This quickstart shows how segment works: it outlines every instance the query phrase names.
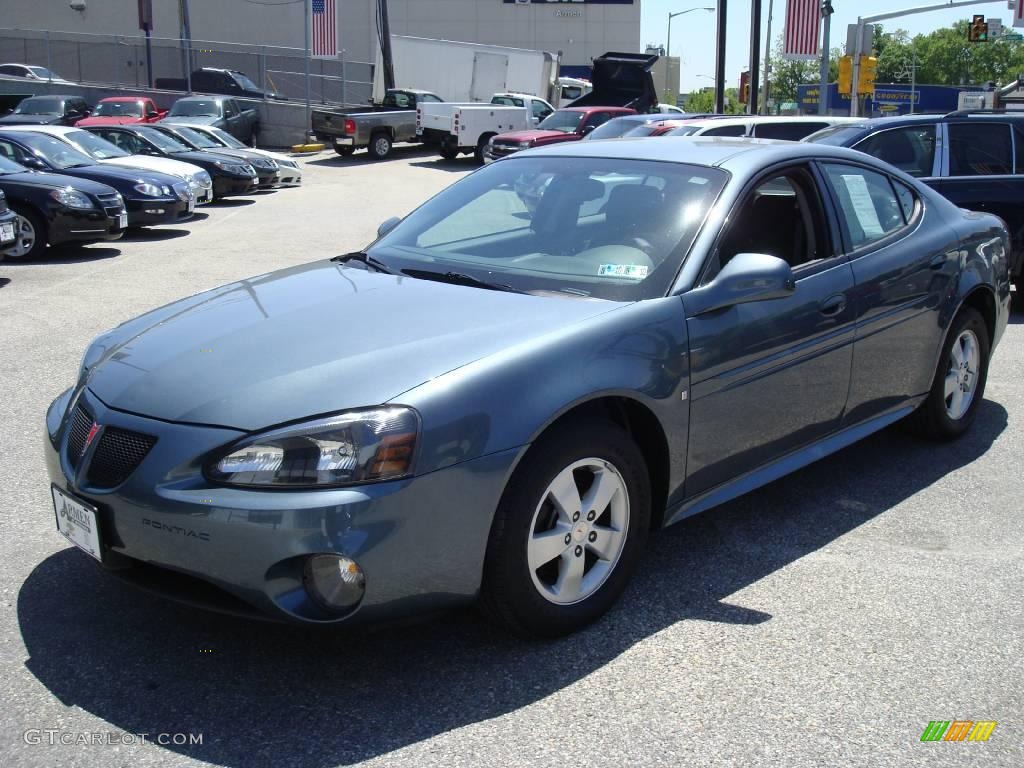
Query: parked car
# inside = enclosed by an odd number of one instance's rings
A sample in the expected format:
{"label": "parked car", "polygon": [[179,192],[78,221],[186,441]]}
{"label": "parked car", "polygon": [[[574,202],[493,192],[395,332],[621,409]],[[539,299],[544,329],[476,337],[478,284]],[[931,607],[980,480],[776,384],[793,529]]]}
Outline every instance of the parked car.
{"label": "parked car", "polygon": [[146,227],[177,223],[190,219],[194,213],[195,199],[187,183],[176,177],[157,172],[125,168],[101,164],[57,138],[33,131],[0,130],[0,154],[32,170],[40,170],[103,183],[115,189],[123,198],[126,211],[124,223],[127,227]]}
{"label": "parked car", "polygon": [[75,124],[79,127],[94,125],[142,124],[155,122],[165,118],[167,110],[158,108],[154,102],[149,97],[128,96],[126,97],[112,97],[101,99],[90,116],[82,118]]}
{"label": "parked car", "polygon": [[[241,98],[287,100],[287,97],[274,91],[261,88],[252,81],[245,73],[235,70],[219,68],[205,67],[192,71],[191,76],[191,90],[195,92],[226,95]],[[181,91],[188,90],[188,82],[183,78],[157,78],[154,83],[156,88]]]}
{"label": "parked car", "polygon": [[[60,532],[119,577],[196,603],[306,625],[363,623],[475,601],[511,631],[535,636],[568,633],[601,616],[622,593],[641,558],[648,533],[760,487],[907,416],[922,433],[947,440],[965,434],[980,410],[990,357],[1008,322],[1007,231],[997,217],[962,210],[904,173],[863,154],[824,145],[660,138],[556,145],[511,156],[451,185],[401,221],[388,220],[368,249],[216,288],[147,313],[97,338],[85,352],[76,382],[47,409],[45,451]],[[515,184],[533,176],[549,179],[540,204],[532,214],[518,201]],[[324,316],[344,317],[345,333],[321,333]]]}
{"label": "parked car", "polygon": [[[685,124],[684,120],[674,119],[657,122],[653,122],[633,127],[623,136],[629,138],[653,137],[666,135],[671,131]],[[594,138],[592,133],[589,138]]]}
{"label": "parked car", "polygon": [[235,99],[217,96],[191,96],[180,99],[173,104],[167,114],[167,118],[179,124],[190,124],[209,125],[223,129],[241,141],[254,145],[259,129],[259,115],[256,109],[243,109]]}
{"label": "parked car", "polygon": [[213,198],[212,180],[208,172],[197,165],[167,158],[147,155],[131,155],[108,141],[86,130],[76,127],[69,128],[58,126],[14,126],[8,130],[27,131],[43,133],[65,142],[99,163],[146,171],[153,171],[170,175],[186,182],[192,191],[197,205],[210,202]]}
{"label": "parked car", "polygon": [[441,98],[429,92],[413,89],[392,89],[387,91],[381,103],[368,109],[321,108],[312,110],[311,127],[314,134],[331,145],[339,155],[349,156],[357,149],[366,148],[373,159],[383,159],[389,155],[394,143],[416,141],[416,117],[418,105],[429,102],[441,102]]}
{"label": "parked car", "polygon": [[[296,159],[285,154],[256,148],[250,148],[221,129],[210,126],[190,124],[189,127],[193,130],[201,133],[223,147],[231,149],[244,149],[275,161],[279,167],[279,185],[284,186],[300,186],[302,179],[302,170]],[[164,125],[176,125],[178,124],[168,121],[164,121]]]}
{"label": "parked car", "polygon": [[589,140],[597,140],[621,137],[639,127],[650,126],[654,127],[679,123],[677,116],[663,113],[655,113],[651,114],[629,114],[612,118],[589,133],[585,138]]}
{"label": "parked car", "polygon": [[28,65],[13,63],[0,64],[0,77],[4,77],[23,78],[28,80],[67,83],[70,82],[45,67],[34,65]]}
{"label": "parked car", "polygon": [[131,155],[146,155],[173,159],[199,166],[209,174],[212,180],[214,199],[248,194],[255,190],[258,184],[258,177],[255,170],[250,164],[238,159],[195,150],[177,139],[150,126],[96,126],[85,129],[110,142]]}
{"label": "parked car", "polygon": [[603,124],[616,117],[635,114],[634,110],[621,107],[569,107],[555,111],[535,129],[499,134],[490,139],[483,153],[485,161],[490,162],[505,157],[521,150],[558,143],[579,141]]}
{"label": "parked car", "polygon": [[460,154],[473,154],[478,162],[482,163],[484,149],[491,138],[498,134],[527,129],[539,125],[538,115],[550,116],[554,109],[544,100],[531,96],[511,97],[506,94],[495,94],[489,103],[425,103],[418,106],[416,118],[416,137],[425,143],[438,146],[441,157],[452,161]]}
{"label": "parked car", "polygon": [[710,118],[688,120],[684,124],[666,134],[672,136],[711,136],[744,137],[797,141],[823,128],[852,120],[854,118],[829,116],[768,116],[726,117],[717,116]]}
{"label": "parked car", "polygon": [[0,190],[0,260],[2,260],[7,250],[12,248],[16,243],[19,230],[19,220],[17,215],[9,209],[6,198],[1,188]]}
{"label": "parked car", "polygon": [[676,106],[668,104],[658,104],[655,109],[658,113],[674,115],[678,116],[686,114],[684,110]]}
{"label": "parked car", "polygon": [[70,126],[91,113],[87,103],[82,97],[63,95],[30,96],[21,101],[12,112],[0,119],[0,125],[59,125]]}
{"label": "parked car", "polygon": [[126,226],[126,215],[123,200],[116,190],[107,185],[80,178],[29,170],[0,153],[0,189],[6,197],[8,205],[18,218],[18,233],[14,245],[3,253],[10,259],[41,258],[47,247],[73,243],[82,244],[116,240],[122,237]]}
{"label": "parked car", "polygon": [[174,138],[196,151],[208,152],[213,155],[230,157],[253,166],[258,176],[258,188],[269,189],[278,185],[279,167],[275,161],[262,155],[246,149],[231,149],[224,147],[201,133],[194,130],[187,124],[160,123],[152,127]]}
{"label": "parked car", "polygon": [[840,124],[807,137],[806,141],[853,148],[881,159],[917,178],[962,208],[995,214],[1008,224],[1013,248],[1011,274],[1019,294],[1024,294],[1024,124],[1024,116],[1011,113],[985,113],[960,111],[942,115],[920,115],[862,120]]}

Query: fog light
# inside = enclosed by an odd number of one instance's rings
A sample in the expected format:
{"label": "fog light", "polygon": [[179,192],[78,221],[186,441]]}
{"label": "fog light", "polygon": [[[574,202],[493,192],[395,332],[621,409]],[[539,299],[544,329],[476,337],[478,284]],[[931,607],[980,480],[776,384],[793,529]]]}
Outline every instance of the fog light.
{"label": "fog light", "polygon": [[340,555],[330,554],[318,554],[307,558],[304,568],[304,583],[307,591],[317,604],[326,609],[335,612],[347,611],[355,607],[361,600],[365,590],[365,576],[359,565],[352,559]]}

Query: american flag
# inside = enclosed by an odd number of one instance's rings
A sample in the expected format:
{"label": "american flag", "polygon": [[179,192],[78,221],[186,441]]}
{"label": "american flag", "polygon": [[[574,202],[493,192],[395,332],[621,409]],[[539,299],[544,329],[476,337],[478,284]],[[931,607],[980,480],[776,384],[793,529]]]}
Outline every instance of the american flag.
{"label": "american flag", "polygon": [[813,60],[818,57],[819,37],[821,22],[821,0],[787,0],[784,35],[783,58],[791,60]]}
{"label": "american flag", "polygon": [[311,0],[311,20],[312,40],[311,55],[315,57],[335,58],[337,54],[337,40],[335,0]]}

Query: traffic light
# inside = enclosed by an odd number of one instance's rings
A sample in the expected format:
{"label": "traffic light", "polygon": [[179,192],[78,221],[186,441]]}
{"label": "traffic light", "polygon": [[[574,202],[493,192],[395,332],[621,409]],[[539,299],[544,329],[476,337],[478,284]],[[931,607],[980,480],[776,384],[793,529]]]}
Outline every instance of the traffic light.
{"label": "traffic light", "polygon": [[876,57],[861,55],[859,65],[859,71],[857,89],[858,94],[869,94],[874,92],[874,86],[877,75],[877,69],[878,61]]}
{"label": "traffic light", "polygon": [[852,88],[852,56],[847,55],[839,58],[838,65],[838,92],[843,95],[850,95]]}
{"label": "traffic light", "polygon": [[968,38],[969,42],[988,42],[988,26],[984,15],[973,15],[971,23],[968,29]]}
{"label": "traffic light", "polygon": [[748,71],[741,71],[738,92],[738,101],[742,104],[746,104],[749,102],[750,80],[750,75]]}

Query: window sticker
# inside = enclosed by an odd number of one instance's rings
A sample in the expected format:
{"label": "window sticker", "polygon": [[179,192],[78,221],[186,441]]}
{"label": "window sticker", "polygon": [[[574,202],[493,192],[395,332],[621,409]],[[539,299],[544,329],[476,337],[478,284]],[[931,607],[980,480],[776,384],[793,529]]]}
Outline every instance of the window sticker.
{"label": "window sticker", "polygon": [[865,178],[858,174],[840,174],[849,196],[854,213],[866,237],[870,239],[880,237],[885,233],[879,219]]}
{"label": "window sticker", "polygon": [[598,269],[598,276],[607,276],[618,277],[641,280],[647,277],[650,268],[646,265],[601,264]]}

